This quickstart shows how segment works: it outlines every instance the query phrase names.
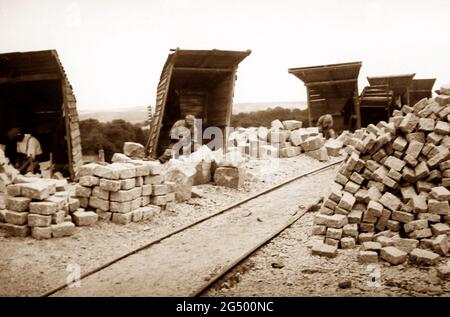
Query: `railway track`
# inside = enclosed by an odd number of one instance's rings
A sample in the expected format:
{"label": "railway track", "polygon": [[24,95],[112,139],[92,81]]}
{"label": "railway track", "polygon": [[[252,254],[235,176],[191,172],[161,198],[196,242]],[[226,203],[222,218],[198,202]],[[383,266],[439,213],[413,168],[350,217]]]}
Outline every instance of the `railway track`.
{"label": "railway track", "polygon": [[222,270],[213,278],[192,293],[190,297],[199,297],[203,295],[208,290],[214,286],[217,282],[237,267],[243,262],[254,254],[260,249],[269,243],[275,238],[290,227],[299,220],[309,211],[316,205],[320,203],[321,199],[317,199],[317,201],[313,203],[308,206],[300,213],[288,221],[275,231],[272,235],[265,239],[259,242],[244,254],[240,257],[227,266]]}
{"label": "railway track", "polygon": [[[81,275],[80,280],[84,280],[95,275],[121,261],[126,260],[151,248],[172,237],[183,234],[190,229],[194,229],[201,224],[233,210],[246,203],[255,201],[256,199],[272,192],[296,181],[311,175],[326,171],[340,163],[344,160],[339,160],[324,166],[293,177],[274,186],[259,192],[237,202],[229,205],[222,209],[210,215],[206,216],[187,225],[181,227],[167,234],[149,242],[142,246],[131,251]],[[269,236],[259,241],[239,257],[223,268],[199,287],[195,287],[195,291],[191,292],[190,296],[200,296],[224,276],[243,261],[249,257],[262,247],[268,243],[285,230],[291,226],[302,217],[315,202],[301,211],[284,223],[274,232]],[[66,283],[61,285],[41,295],[43,297],[51,296],[67,289]]]}

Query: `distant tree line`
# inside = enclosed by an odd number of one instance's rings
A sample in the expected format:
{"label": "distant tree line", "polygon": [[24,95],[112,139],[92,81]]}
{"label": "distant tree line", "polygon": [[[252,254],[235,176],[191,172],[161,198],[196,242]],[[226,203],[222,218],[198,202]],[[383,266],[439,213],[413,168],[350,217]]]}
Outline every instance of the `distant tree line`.
{"label": "distant tree line", "polygon": [[[121,153],[123,150],[123,144],[128,141],[135,142],[145,145],[149,136],[149,130],[143,130],[144,123],[133,124],[124,120],[114,120],[110,122],[104,123],[94,119],[88,119],[80,121],[80,127],[82,147],[84,155],[97,155],[100,148],[105,151],[105,160],[110,161],[114,153]],[[261,126],[270,127],[270,123],[275,119],[284,120],[298,120],[303,121],[305,127],[307,125],[308,117],[307,110],[291,109],[276,107],[261,111],[257,111],[248,113],[241,113],[232,115],[231,126],[236,127],[257,127]]]}
{"label": "distant tree line", "polygon": [[280,107],[273,108],[268,108],[267,110],[251,112],[247,113],[241,113],[232,115],[231,122],[231,126],[236,127],[257,127],[261,126],[270,127],[270,124],[273,120],[278,119],[282,121],[287,120],[298,120],[303,122],[303,126],[306,126],[308,123],[308,114],[307,110],[293,109],[288,109]]}
{"label": "distant tree line", "polygon": [[100,149],[103,149],[105,153],[105,160],[110,161],[114,153],[122,153],[124,142],[136,142],[145,145],[148,138],[148,130],[142,130],[142,124],[133,124],[123,120],[115,120],[105,123],[100,122],[95,119],[88,119],[86,120],[80,121],[81,142],[84,155],[96,155]]}

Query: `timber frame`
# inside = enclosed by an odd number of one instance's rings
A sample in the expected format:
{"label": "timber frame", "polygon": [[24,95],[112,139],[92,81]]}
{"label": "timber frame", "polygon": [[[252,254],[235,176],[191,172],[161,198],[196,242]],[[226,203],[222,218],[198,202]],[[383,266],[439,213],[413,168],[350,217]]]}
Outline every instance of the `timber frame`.
{"label": "timber frame", "polygon": [[149,157],[157,158],[170,141],[169,131],[172,125],[179,119],[183,119],[186,114],[192,114],[202,119],[203,128],[210,126],[220,127],[224,133],[226,128],[230,126],[236,74],[239,63],[251,54],[251,50],[243,51],[203,50],[183,50],[178,48],[171,49],[162,71],[157,89],[155,111],[152,115],[149,140],[146,145],[146,152]]}
{"label": "timber frame", "polygon": [[358,78],[362,62],[345,63],[315,66],[307,67],[291,68],[287,71],[303,81],[307,91],[308,116],[309,126],[315,126],[319,117],[324,114],[330,113],[333,116],[335,129],[340,132],[344,130],[361,128],[361,123],[359,105]]}
{"label": "timber frame", "polygon": [[369,81],[370,86],[375,86],[386,85],[389,90],[393,91],[394,97],[394,103],[398,108],[402,103],[406,105],[409,92],[409,90],[412,83],[413,79],[416,74],[414,73],[410,73],[408,74],[404,74],[381,76],[377,76],[367,77],[368,83]]}
{"label": "timber frame", "polygon": [[[10,103],[11,97],[11,91],[20,87],[21,96],[27,97],[26,103],[33,103],[33,96],[49,95],[52,100],[52,104],[47,100],[41,101],[33,106],[34,111],[39,112],[39,115],[44,116],[48,113],[53,115],[52,119],[57,119],[54,123],[55,127],[61,123],[64,127],[65,135],[53,135],[53,139],[58,138],[59,144],[66,144],[66,149],[57,149],[63,151],[67,150],[66,162],[71,179],[76,180],[79,168],[82,164],[82,159],[81,140],[79,126],[79,120],[74,93],[56,50],[48,50],[44,51],[20,52],[0,54],[0,85],[2,89],[0,93],[0,103],[3,102],[6,107],[15,105]],[[42,85],[51,85],[52,89],[52,93],[41,90]],[[4,108],[5,113],[12,113],[13,109]],[[16,124],[13,122],[8,122],[5,126],[9,124]],[[31,90],[26,90],[28,86]]]}
{"label": "timber frame", "polygon": [[409,88],[407,99],[407,103],[409,106],[413,106],[419,101],[424,98],[432,98],[432,95],[433,87],[435,83],[436,79],[434,78],[430,78],[432,79],[413,79]]}

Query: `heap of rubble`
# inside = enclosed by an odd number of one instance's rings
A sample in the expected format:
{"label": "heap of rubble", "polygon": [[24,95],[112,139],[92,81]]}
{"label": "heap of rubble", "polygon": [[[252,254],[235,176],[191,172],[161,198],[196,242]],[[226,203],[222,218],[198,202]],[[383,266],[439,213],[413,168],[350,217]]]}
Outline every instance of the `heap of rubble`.
{"label": "heap of rubble", "polygon": [[229,144],[249,156],[255,158],[261,158],[261,159],[278,157],[285,158],[297,156],[303,153],[315,159],[322,161],[327,161],[329,156],[339,156],[341,150],[344,144],[338,140],[330,140],[326,141],[317,127],[302,128],[302,122],[295,120],[287,120],[282,122],[278,119],[271,122],[271,128],[269,129],[262,127],[241,128],[231,133],[228,139]]}
{"label": "heap of rubble", "polygon": [[312,254],[332,257],[336,255],[338,247],[346,249],[361,243],[360,260],[364,262],[377,262],[379,257],[395,265],[405,262],[409,255],[409,262],[423,264],[434,264],[448,252],[448,234],[450,234],[450,210],[449,206],[450,192],[450,111],[450,85],[441,89],[441,94],[435,98],[422,100],[412,107],[404,106],[399,110],[395,110],[388,123],[382,122],[343,136],[348,154],[346,161],[339,168],[331,194],[324,202],[314,221],[313,234],[321,236],[313,243]]}
{"label": "heap of rubble", "polygon": [[67,180],[55,180],[21,177],[16,177],[13,184],[8,185],[6,189],[5,206],[6,210],[0,210],[0,225],[9,235],[19,237],[25,237],[31,234],[34,239],[44,239],[68,236],[73,235],[75,228],[75,224],[80,220],[75,216],[69,214],[79,209],[79,202],[75,199],[71,199],[67,189]]}

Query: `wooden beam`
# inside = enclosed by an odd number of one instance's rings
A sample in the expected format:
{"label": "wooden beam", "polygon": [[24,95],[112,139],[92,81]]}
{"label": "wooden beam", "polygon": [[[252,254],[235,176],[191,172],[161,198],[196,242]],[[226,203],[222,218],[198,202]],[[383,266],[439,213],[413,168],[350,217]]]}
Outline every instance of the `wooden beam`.
{"label": "wooden beam", "polygon": [[320,82],[316,82],[306,83],[305,86],[309,87],[313,87],[325,85],[334,85],[348,83],[352,83],[357,82],[357,79],[347,79],[343,80],[328,81]]}
{"label": "wooden beam", "polygon": [[[172,78],[173,68],[174,70],[173,64],[170,64],[167,69],[163,69],[163,74],[160,80],[164,77],[168,78],[166,85],[158,89],[157,94],[160,89],[164,89],[164,93],[162,101],[160,103],[156,102],[155,107],[155,115],[158,110],[158,105],[160,105],[159,111],[160,111],[159,116],[154,115],[152,124],[153,124],[152,130],[150,132],[149,140],[148,144],[149,146],[153,138],[155,138],[151,151],[150,156],[156,159],[157,155],[157,152],[159,140],[160,131],[162,127],[162,124],[165,112],[165,108],[167,101],[168,96],[171,82]],[[147,145],[146,148],[147,151]]]}
{"label": "wooden beam", "polygon": [[[356,129],[360,129],[362,124],[360,108],[360,104],[359,91],[358,82],[356,79],[355,84],[355,89],[353,99],[354,107],[354,111],[356,118]],[[352,118],[350,118],[350,123],[352,120]]]}
{"label": "wooden beam", "polygon": [[184,67],[174,67],[173,71],[174,70],[176,72],[188,72],[207,73],[229,73],[233,72],[233,69],[221,68],[208,68]]}
{"label": "wooden beam", "polygon": [[14,77],[0,77],[0,84],[7,83],[23,82],[32,81],[42,81],[59,80],[61,79],[60,75],[56,74],[39,74],[37,75],[26,75]]}
{"label": "wooden beam", "polygon": [[322,65],[306,67],[293,68],[289,68],[288,71],[290,73],[294,73],[300,71],[305,71],[326,70],[340,70],[344,68],[354,68],[359,66],[359,69],[362,65],[362,62],[352,62],[348,63],[342,63],[336,64]]}
{"label": "wooden beam", "polygon": [[308,122],[310,127],[314,126],[312,124],[311,104],[313,102],[311,101],[310,92],[309,88],[307,86],[307,96],[308,112]]}
{"label": "wooden beam", "polygon": [[67,96],[65,91],[66,85],[65,81],[62,81],[61,86],[62,91],[63,103],[62,108],[63,108],[65,124],[66,132],[66,137],[68,157],[68,161],[70,176],[71,180],[75,180],[76,176],[74,168],[73,156],[72,147],[72,133],[70,125],[70,112],[68,106],[67,100]]}
{"label": "wooden beam", "polygon": [[[229,94],[227,97],[228,99],[226,111],[226,125],[228,128],[231,124],[232,110],[234,94],[235,83],[237,78],[237,66],[233,69],[231,77],[229,79]],[[224,140],[225,142],[224,144],[226,145],[226,140]]]}

